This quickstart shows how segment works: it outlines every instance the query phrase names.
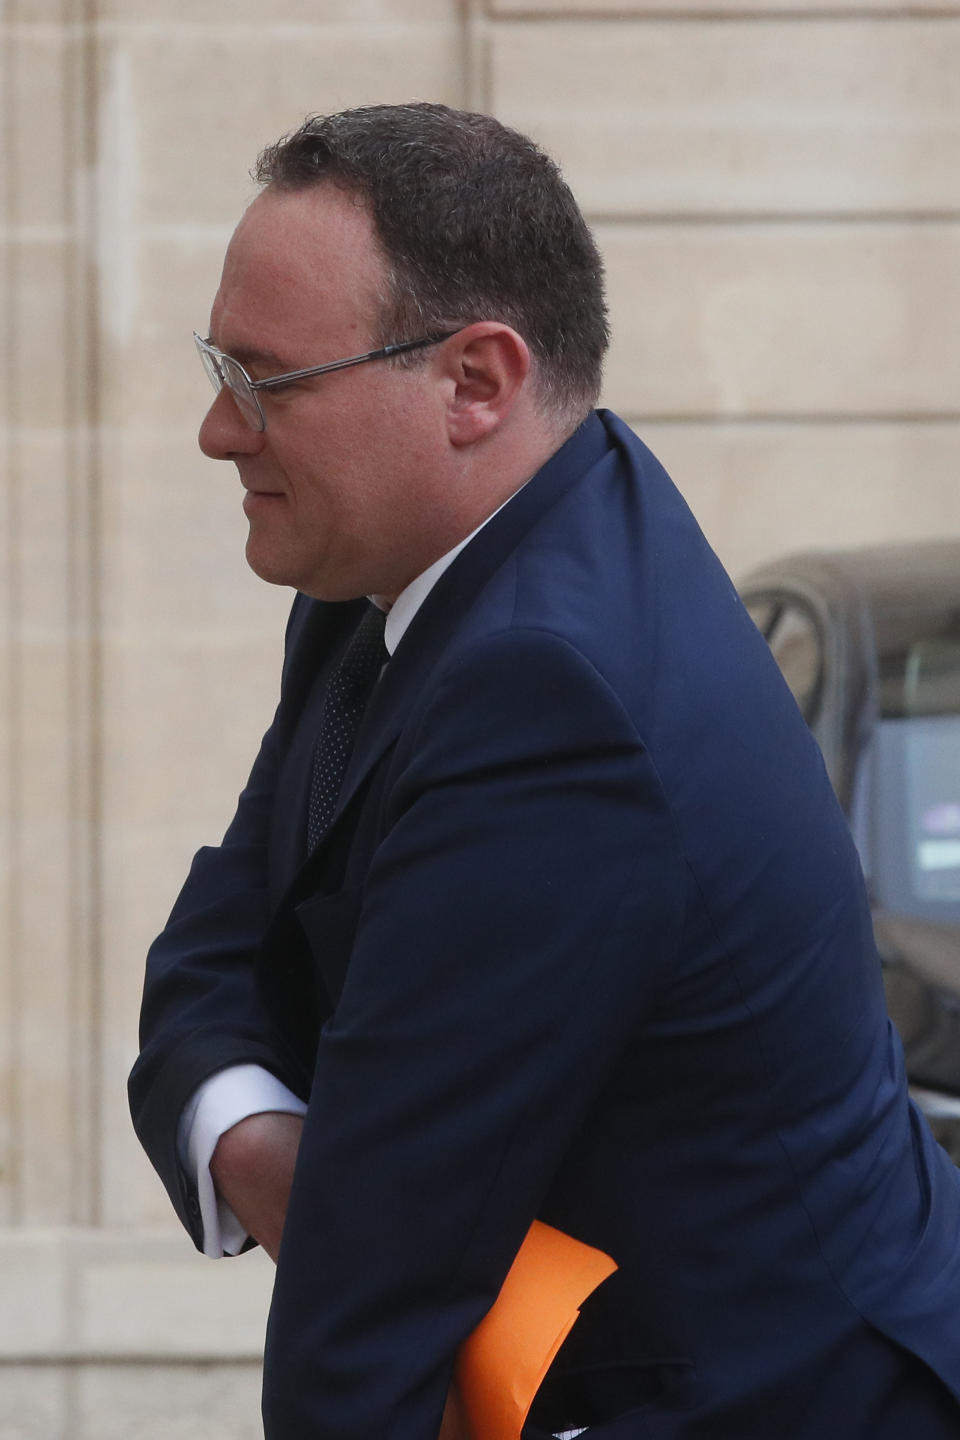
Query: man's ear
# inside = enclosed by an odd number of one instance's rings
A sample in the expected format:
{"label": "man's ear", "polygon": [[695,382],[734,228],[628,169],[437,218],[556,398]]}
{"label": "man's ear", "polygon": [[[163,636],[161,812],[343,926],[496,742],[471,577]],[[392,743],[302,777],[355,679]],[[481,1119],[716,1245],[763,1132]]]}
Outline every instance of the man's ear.
{"label": "man's ear", "polygon": [[526,343],[518,333],[504,323],[483,321],[470,325],[454,334],[443,346],[441,362],[450,385],[446,416],[449,440],[453,446],[466,446],[483,439],[499,427],[510,414],[522,390],[530,368],[530,355]]}

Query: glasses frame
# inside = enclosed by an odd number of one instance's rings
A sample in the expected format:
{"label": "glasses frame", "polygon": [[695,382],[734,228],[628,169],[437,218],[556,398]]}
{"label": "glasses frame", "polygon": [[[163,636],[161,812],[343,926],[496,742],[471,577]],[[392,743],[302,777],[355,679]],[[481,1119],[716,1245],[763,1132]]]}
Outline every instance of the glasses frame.
{"label": "glasses frame", "polygon": [[240,362],[211,344],[209,340],[193,331],[193,337],[202,365],[217,395],[225,386],[234,398],[242,418],[256,431],[266,431],[267,423],[257,392],[274,388],[380,359],[386,359],[401,353],[441,343],[457,332],[449,331],[394,344],[320,365],[296,370],[254,381]]}

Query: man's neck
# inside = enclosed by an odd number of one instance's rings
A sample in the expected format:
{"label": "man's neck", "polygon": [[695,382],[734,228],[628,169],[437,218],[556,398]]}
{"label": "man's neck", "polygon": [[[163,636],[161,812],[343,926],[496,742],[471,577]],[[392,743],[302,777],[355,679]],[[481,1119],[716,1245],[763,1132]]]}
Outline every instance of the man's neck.
{"label": "man's neck", "polygon": [[388,653],[392,656],[403,635],[436,583],[461,552],[486,525],[529,481],[525,480],[467,535],[432,563],[408,584],[393,601],[377,595],[369,597],[381,608],[388,612],[384,636],[384,642]]}

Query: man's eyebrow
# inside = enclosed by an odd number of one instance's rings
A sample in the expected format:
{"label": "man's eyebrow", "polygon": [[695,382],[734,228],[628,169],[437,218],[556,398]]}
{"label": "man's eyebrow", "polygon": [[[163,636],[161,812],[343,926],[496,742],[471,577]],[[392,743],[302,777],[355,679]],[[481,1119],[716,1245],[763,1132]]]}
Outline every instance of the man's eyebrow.
{"label": "man's eyebrow", "polygon": [[272,367],[276,373],[282,373],[285,369],[290,368],[284,360],[274,351],[253,346],[237,346],[233,348],[220,347],[211,336],[208,342],[218,348],[245,367],[254,366],[263,366]]}

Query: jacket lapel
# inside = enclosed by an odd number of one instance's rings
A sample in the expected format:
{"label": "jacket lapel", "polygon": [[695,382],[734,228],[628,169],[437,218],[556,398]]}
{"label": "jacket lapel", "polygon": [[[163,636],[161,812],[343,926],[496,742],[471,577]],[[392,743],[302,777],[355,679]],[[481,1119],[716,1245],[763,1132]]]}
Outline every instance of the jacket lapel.
{"label": "jacket lapel", "polygon": [[387,665],[364,715],[331,824],[313,854],[308,857],[288,893],[288,901],[302,896],[308,888],[308,879],[322,859],[341,817],[369,773],[397,738],[415,701],[423,694],[430,676],[486,583],[510,557],[530,529],[609,451],[612,442],[599,418],[592,413],[521,491],[506,504],[455,559],[425,599]]}

